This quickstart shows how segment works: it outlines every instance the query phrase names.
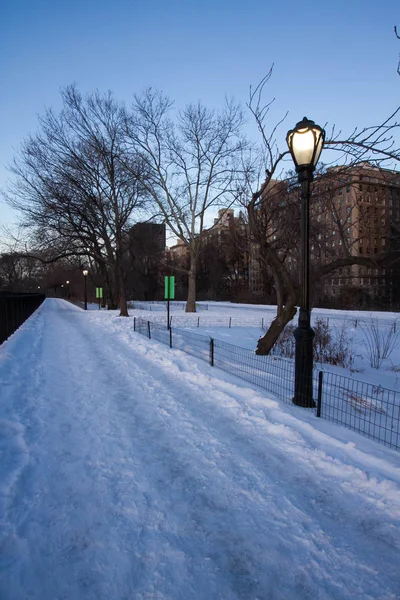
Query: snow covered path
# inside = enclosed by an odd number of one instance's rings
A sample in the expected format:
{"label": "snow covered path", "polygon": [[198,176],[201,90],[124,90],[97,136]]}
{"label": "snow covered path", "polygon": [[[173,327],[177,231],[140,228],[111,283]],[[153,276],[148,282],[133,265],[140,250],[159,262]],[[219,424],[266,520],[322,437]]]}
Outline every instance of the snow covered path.
{"label": "snow covered path", "polygon": [[365,439],[361,449],[324,434],[307,421],[295,419],[298,409],[285,408],[262,394],[176,351],[172,352],[133,333],[130,320],[119,319],[117,326],[59,300],[49,300],[0,350],[0,600],[252,599],[267,600],[395,599],[400,597],[400,455],[380,447],[375,458],[369,455],[377,446]]}

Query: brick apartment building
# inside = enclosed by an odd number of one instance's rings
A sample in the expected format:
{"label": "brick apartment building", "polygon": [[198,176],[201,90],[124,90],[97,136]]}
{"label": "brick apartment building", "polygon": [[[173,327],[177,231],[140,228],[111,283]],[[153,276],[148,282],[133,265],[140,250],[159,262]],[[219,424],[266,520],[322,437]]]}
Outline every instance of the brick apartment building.
{"label": "brick apartment building", "polygon": [[[395,249],[400,231],[400,173],[387,169],[377,168],[366,162],[353,167],[333,167],[314,182],[310,208],[310,261],[312,267],[328,264],[337,258],[346,256],[372,258],[386,251]],[[314,291],[316,304],[335,304],[346,306],[396,308],[400,307],[400,267],[395,265],[389,268],[352,265],[337,270],[327,276]],[[265,191],[266,203],[275,202],[275,213],[266,220],[266,234],[273,245],[275,237],[281,236],[280,226],[288,227],[277,210],[279,206],[289,214],[290,220],[299,218],[293,212],[294,203],[290,203],[290,197],[298,199],[300,190],[295,186],[291,190],[287,182],[270,182]],[[250,255],[249,274],[249,285],[253,295],[265,296],[265,285],[255,245]],[[285,253],[286,264],[292,272],[298,271],[298,248],[289,247],[283,239],[281,254]]]}
{"label": "brick apartment building", "polygon": [[[398,227],[400,215],[400,173],[386,169],[378,168],[366,162],[351,168],[336,167],[328,170],[325,176],[316,181],[310,209],[310,218],[317,228],[322,227],[311,244],[311,262],[323,264],[342,256],[374,258],[386,251],[395,249],[398,242]],[[342,303],[390,308],[398,306],[400,300],[398,287],[399,268],[395,265],[391,268],[363,266],[356,264],[338,270],[327,276],[323,282],[320,300],[338,300]]]}
{"label": "brick apartment building", "polygon": [[[220,209],[212,227],[203,230],[201,237],[201,244],[198,268],[198,293],[207,297],[222,297],[232,293],[232,297],[236,296],[237,292],[245,288],[248,293],[248,272],[247,249],[241,247],[240,241],[247,227],[242,213],[235,217],[234,209]],[[189,250],[187,244],[179,239],[176,244],[166,250],[166,262],[178,267],[189,268]],[[177,270],[177,278],[180,282],[181,291],[184,293],[185,282]]]}

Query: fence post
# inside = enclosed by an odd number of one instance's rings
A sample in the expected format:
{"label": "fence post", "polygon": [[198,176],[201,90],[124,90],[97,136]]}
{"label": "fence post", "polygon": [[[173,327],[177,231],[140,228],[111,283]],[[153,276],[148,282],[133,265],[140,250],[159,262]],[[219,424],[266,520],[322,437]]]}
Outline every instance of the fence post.
{"label": "fence post", "polygon": [[210,364],[213,368],[214,364],[214,339],[212,338],[210,338]]}
{"label": "fence post", "polygon": [[134,317],[134,332],[136,332],[136,317]]}
{"label": "fence post", "polygon": [[151,339],[151,332],[150,325],[150,321],[148,321],[148,338]]}
{"label": "fence post", "polygon": [[231,328],[231,323],[232,317],[230,317],[229,322],[229,328]]}
{"label": "fence post", "polygon": [[172,327],[170,327],[169,330],[169,334],[170,348],[172,348],[173,347],[172,342]]}
{"label": "fence post", "polygon": [[262,331],[264,328],[264,318],[262,318]]}
{"label": "fence post", "polygon": [[198,317],[198,321],[197,326],[199,329],[200,317]]}
{"label": "fence post", "polygon": [[317,411],[316,415],[317,417],[321,417],[322,396],[323,378],[323,372],[319,370],[318,381],[318,390],[317,407]]}

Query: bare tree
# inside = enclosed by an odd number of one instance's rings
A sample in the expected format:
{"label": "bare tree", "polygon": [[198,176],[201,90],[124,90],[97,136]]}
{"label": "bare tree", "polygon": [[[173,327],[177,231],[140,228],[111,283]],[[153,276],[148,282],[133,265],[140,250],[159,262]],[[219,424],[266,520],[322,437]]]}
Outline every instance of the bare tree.
{"label": "bare tree", "polygon": [[83,261],[94,260],[107,281],[111,273],[112,281],[109,286],[119,301],[121,315],[128,316],[125,292],[125,277],[123,262],[125,232],[129,225],[133,212],[139,210],[143,203],[143,189],[140,182],[143,176],[140,162],[130,150],[129,157],[124,142],[125,110],[113,98],[111,94],[101,95],[97,92],[83,98],[74,85],[62,90],[63,109],[58,115],[49,109],[39,120],[39,133],[29,138],[24,144],[11,169],[15,178],[7,197],[9,203],[21,212],[24,225],[29,235],[29,241],[35,254],[49,260],[69,256],[81,256]]}
{"label": "bare tree", "polygon": [[[251,89],[248,106],[258,126],[263,144],[263,162],[266,178],[262,186],[252,192],[247,208],[252,242],[256,246],[260,259],[272,273],[275,283],[277,298],[277,315],[266,334],[258,341],[257,354],[268,354],[286,325],[296,314],[299,295],[297,244],[299,229],[297,202],[293,203],[296,196],[296,181],[284,172],[288,150],[280,151],[276,141],[277,130],[285,117],[275,125],[269,126],[268,119],[271,103],[263,104],[263,92],[272,75],[272,69],[254,90]],[[397,118],[400,111],[400,106],[379,125],[354,130],[348,135],[344,135],[333,127],[325,143],[325,147],[337,153],[337,162],[343,170],[350,169],[366,161],[378,168],[400,162],[400,150],[395,144],[395,134],[400,128]],[[316,264],[312,276],[314,286],[325,276],[338,269],[356,264],[374,268],[398,257],[398,251],[383,252],[370,257],[353,254],[348,243],[342,216],[334,210],[335,204],[329,201],[330,190],[323,197],[324,211],[329,211],[329,226],[336,222],[338,234],[343,240],[339,252],[328,253],[324,248],[324,261]],[[318,235],[322,240],[321,224],[316,214],[311,233],[316,256],[318,245]],[[322,194],[323,187],[314,185],[314,190]],[[335,172],[335,180],[339,182],[340,178]]]}
{"label": "bare tree", "polygon": [[35,291],[37,288],[37,282],[41,280],[42,274],[42,266],[40,262],[31,257],[22,256],[18,253],[11,252],[7,252],[0,255],[0,289],[3,291]]}
{"label": "bare tree", "polygon": [[219,206],[229,206],[239,198],[243,191],[248,169],[243,160],[246,144],[241,133],[243,118],[241,109],[232,102],[227,102],[223,110],[217,114],[200,104],[187,106],[183,111],[179,112],[175,121],[171,119],[172,102],[159,92],[149,89],[141,96],[136,96],[133,108],[133,114],[127,121],[127,130],[133,152],[139,154],[145,164],[148,176],[144,184],[149,195],[155,203],[162,218],[173,234],[187,246],[189,254],[187,312],[195,312],[196,290],[196,271],[202,235],[205,228],[205,218],[209,208]]}

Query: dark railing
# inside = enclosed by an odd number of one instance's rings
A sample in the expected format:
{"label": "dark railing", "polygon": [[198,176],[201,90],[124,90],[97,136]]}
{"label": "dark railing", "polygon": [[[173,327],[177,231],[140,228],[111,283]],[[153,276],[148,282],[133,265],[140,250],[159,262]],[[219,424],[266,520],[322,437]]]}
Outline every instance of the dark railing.
{"label": "dark railing", "polygon": [[400,393],[384,388],[379,385],[375,385],[328,372],[320,372],[320,416],[326,419],[344,426],[395,449],[400,450]]}
{"label": "dark railing", "polygon": [[16,294],[0,292],[0,345],[13,333],[17,330],[20,325],[41,305],[46,295],[37,293],[33,294]]}
{"label": "dark railing", "polygon": [[[332,421],[397,450],[400,450],[400,393],[332,373],[315,370],[313,380],[313,396],[316,401],[315,409],[306,409],[315,411],[316,416]],[[210,366],[215,366],[252,384],[266,390],[287,403],[291,404],[294,393],[294,360],[273,356],[260,356],[249,350],[208,337],[187,332],[183,330],[168,330],[165,325],[155,324],[140,318],[134,318],[134,329],[139,333],[209,362]]]}
{"label": "dark railing", "polygon": [[[176,328],[184,328],[225,327],[229,328],[238,327],[258,327],[264,330],[268,322],[264,318],[250,317],[246,316],[242,317],[236,316],[215,316],[203,315],[201,316],[196,313],[185,313],[185,315],[174,314],[170,316],[170,324]],[[162,311],[160,309],[161,316],[156,314],[152,315],[152,324],[158,324],[163,325],[167,320],[165,313],[165,307],[161,307]],[[135,303],[135,307],[138,308],[137,303]]]}
{"label": "dark railing", "polygon": [[214,365],[223,370],[231,374],[236,375],[250,383],[266,390],[280,398],[286,402],[291,402],[294,391],[294,362],[288,359],[277,358],[273,356],[268,356],[256,355],[254,351],[243,348],[224,342],[218,340],[214,340]]}
{"label": "dark railing", "polygon": [[[130,304],[133,308],[138,309],[150,311],[164,311],[167,305],[167,300],[162,301],[132,301]],[[180,310],[184,311],[186,308],[186,302],[170,300],[170,310]],[[208,304],[201,303],[203,304],[196,304],[196,311],[208,311]]]}

